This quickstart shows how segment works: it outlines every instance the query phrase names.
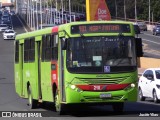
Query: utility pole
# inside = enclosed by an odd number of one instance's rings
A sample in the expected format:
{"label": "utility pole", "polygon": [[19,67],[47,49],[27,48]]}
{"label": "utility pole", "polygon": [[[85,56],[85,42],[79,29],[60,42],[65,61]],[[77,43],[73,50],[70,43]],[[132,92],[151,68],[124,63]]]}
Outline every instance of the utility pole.
{"label": "utility pole", "polygon": [[126,7],[125,0],[124,1],[124,16],[126,22]]}
{"label": "utility pole", "polygon": [[152,25],[154,21],[154,10],[152,13]]}
{"label": "utility pole", "polygon": [[[39,26],[38,22],[39,24],[38,13],[38,1],[36,0],[36,28],[38,31],[38,24]],[[41,11],[40,10],[40,12],[41,12]]]}
{"label": "utility pole", "polygon": [[40,0],[40,27],[42,30],[42,13],[43,15],[42,8],[42,0]]}
{"label": "utility pole", "polygon": [[150,0],[149,1],[149,25],[150,23],[150,16],[151,18],[150,11]]}
{"label": "utility pole", "polygon": [[135,20],[137,23],[137,0],[135,0]]}
{"label": "utility pole", "polygon": [[52,11],[53,13],[52,4],[52,0],[50,0],[50,5],[51,9],[50,16],[51,16],[50,20],[50,24],[54,23],[53,22],[53,18]]}
{"label": "utility pole", "polygon": [[16,0],[16,15],[18,12],[18,0]]}
{"label": "utility pole", "polygon": [[71,21],[71,4],[70,0],[69,1],[69,9],[70,19],[70,23]]}
{"label": "utility pole", "polygon": [[115,14],[116,16],[115,16],[117,20],[117,1],[118,0],[115,0]]}
{"label": "utility pole", "polygon": [[63,10],[64,12],[63,7],[63,0],[61,0],[61,6],[62,10],[61,8],[62,20],[62,25],[64,20],[63,14]]}

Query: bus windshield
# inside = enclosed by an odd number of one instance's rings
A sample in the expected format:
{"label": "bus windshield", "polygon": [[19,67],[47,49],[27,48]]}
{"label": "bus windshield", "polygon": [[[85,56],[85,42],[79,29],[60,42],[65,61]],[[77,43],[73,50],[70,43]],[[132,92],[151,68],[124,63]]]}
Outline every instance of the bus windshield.
{"label": "bus windshield", "polygon": [[115,36],[103,36],[99,37],[81,37],[71,38],[68,40],[67,57],[67,67],[70,72],[79,73],[104,73],[109,72],[107,73],[123,72],[127,72],[132,70],[132,71],[136,69],[136,59],[134,37],[129,37],[123,36],[119,37]]}

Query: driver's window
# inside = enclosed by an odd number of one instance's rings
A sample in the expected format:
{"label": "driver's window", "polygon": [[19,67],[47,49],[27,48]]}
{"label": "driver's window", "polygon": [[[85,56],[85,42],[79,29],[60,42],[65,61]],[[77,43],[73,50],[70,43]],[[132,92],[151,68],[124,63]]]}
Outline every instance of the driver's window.
{"label": "driver's window", "polygon": [[149,70],[149,72],[147,78],[147,79],[152,80],[154,80],[153,71]]}

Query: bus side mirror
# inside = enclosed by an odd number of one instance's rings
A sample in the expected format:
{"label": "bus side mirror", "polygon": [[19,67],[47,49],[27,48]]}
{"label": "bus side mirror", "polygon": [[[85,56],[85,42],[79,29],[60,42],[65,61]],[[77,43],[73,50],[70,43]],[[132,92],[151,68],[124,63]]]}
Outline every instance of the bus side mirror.
{"label": "bus side mirror", "polygon": [[135,34],[140,34],[140,29],[138,25],[134,25]]}
{"label": "bus side mirror", "polygon": [[135,38],[136,48],[136,53],[137,57],[142,57],[143,55],[143,48],[142,39],[140,38]]}

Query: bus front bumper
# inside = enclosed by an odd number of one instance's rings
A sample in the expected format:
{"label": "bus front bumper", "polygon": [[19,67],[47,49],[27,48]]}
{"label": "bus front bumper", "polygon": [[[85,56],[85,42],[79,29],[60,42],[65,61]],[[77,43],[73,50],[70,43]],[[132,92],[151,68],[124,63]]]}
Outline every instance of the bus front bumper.
{"label": "bus front bumper", "polygon": [[137,87],[133,88],[131,88],[127,90],[110,91],[82,91],[78,89],[74,89],[68,88],[66,90],[66,102],[67,104],[72,103],[101,103],[118,102],[123,102],[127,101],[129,102],[133,102],[137,101]]}

